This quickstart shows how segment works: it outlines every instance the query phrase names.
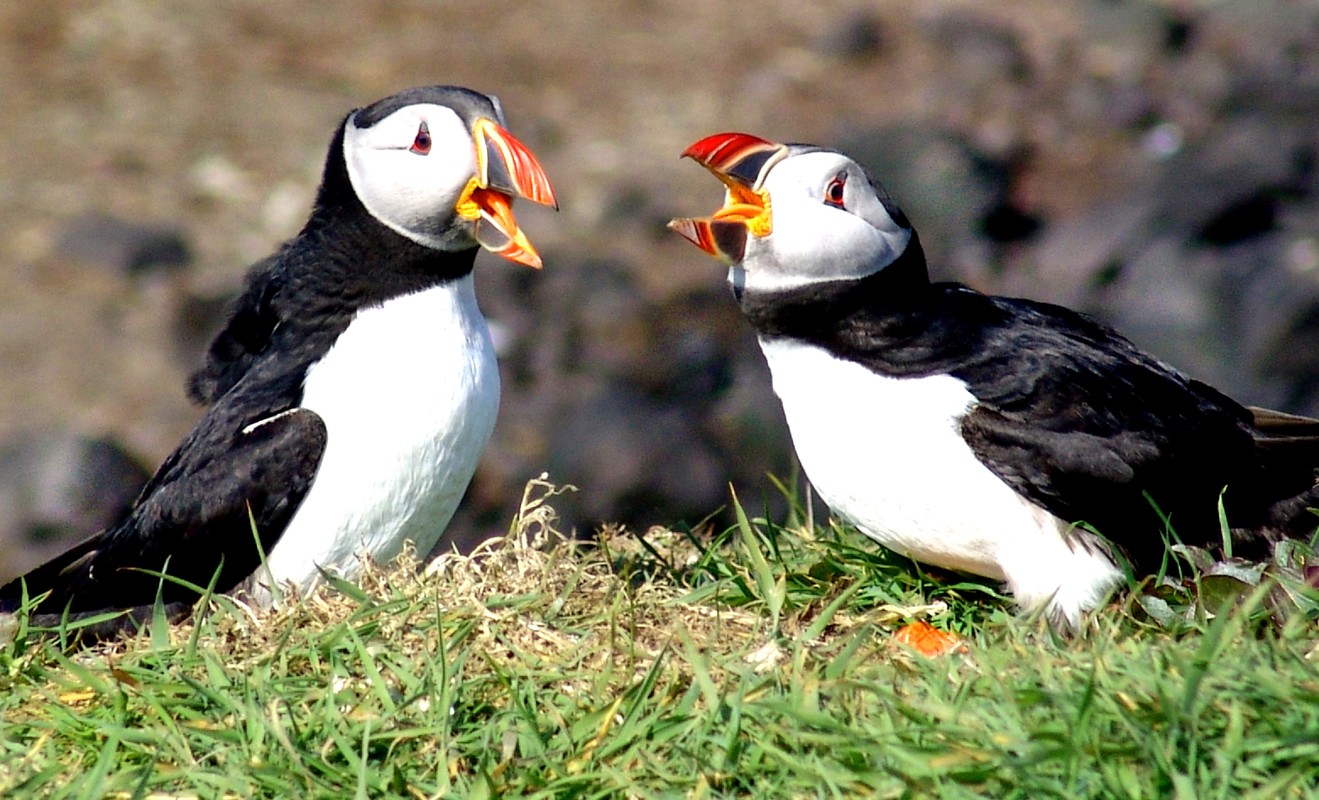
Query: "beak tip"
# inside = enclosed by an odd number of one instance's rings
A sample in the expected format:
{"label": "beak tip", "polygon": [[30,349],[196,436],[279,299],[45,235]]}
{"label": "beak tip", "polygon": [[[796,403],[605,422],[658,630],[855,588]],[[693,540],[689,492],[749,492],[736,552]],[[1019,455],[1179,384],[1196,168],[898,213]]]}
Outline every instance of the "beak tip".
{"label": "beak tip", "polygon": [[478,156],[479,179],[483,188],[493,188],[558,210],[558,202],[551,184],[542,166],[529,148],[498,123],[487,118],[481,118],[477,122],[473,133]]}
{"label": "beak tip", "polygon": [[693,220],[689,218],[673,218],[666,225],[667,229],[679,235],[695,244],[700,244],[700,239],[696,231],[696,226]]}
{"label": "beak tip", "polygon": [[543,262],[539,254],[534,251],[513,246],[497,250],[491,250],[494,254],[520,265],[539,271],[543,268]]}
{"label": "beak tip", "polygon": [[546,179],[534,196],[527,197],[535,203],[549,207],[555,211],[559,211],[559,202],[553,189]]}
{"label": "beak tip", "polygon": [[747,231],[746,223],[714,220],[707,218],[674,218],[665,226],[710,255],[729,265],[742,261],[745,251]]}
{"label": "beak tip", "polygon": [[539,254],[520,232],[507,248],[493,252],[514,262],[538,271],[543,268],[543,261]]}

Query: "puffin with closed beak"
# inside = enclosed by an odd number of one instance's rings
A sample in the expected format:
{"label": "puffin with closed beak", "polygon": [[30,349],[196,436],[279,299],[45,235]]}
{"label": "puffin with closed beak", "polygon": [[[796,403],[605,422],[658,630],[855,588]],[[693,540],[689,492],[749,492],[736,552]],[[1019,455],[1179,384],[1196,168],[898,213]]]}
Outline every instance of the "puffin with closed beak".
{"label": "puffin with closed beak", "polygon": [[424,554],[439,540],[467,487],[495,423],[500,391],[494,347],[474,292],[473,266],[480,248],[534,269],[542,263],[511,211],[514,197],[557,207],[552,187],[534,154],[509,132],[498,99],[457,86],[429,86],[409,89],[348,113],[333,135],[313,208],[302,231],[250,271],[245,287],[188,388],[206,413],[150,480],[126,519],[0,589],[0,610],[13,611],[28,596],[39,623],[126,608],[139,618],[159,599],[175,611],[197,600],[196,586],[227,592],[243,585],[261,600],[285,582],[305,591],[325,570],[352,579],[365,555],[379,561],[391,559],[410,541]]}

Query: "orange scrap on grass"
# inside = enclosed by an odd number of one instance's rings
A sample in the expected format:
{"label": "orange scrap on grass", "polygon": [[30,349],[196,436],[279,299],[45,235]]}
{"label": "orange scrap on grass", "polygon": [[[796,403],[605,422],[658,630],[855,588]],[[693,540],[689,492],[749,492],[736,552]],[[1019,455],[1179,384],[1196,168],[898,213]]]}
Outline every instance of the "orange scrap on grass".
{"label": "orange scrap on grass", "polygon": [[893,635],[893,640],[909,647],[925,657],[934,657],[965,649],[965,645],[958,635],[936,628],[924,621],[917,621],[901,627]]}

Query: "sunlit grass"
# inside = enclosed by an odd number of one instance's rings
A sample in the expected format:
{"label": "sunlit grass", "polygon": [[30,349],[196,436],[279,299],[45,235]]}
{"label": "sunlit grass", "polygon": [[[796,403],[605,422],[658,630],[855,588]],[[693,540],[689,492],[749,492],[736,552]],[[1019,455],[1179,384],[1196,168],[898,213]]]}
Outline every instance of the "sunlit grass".
{"label": "sunlit grass", "polygon": [[[736,503],[737,524],[725,531],[605,531],[596,542],[570,543],[555,535],[548,486],[536,483],[509,538],[489,543],[471,557],[450,555],[421,567],[410,561],[369,574],[360,586],[327,586],[302,603],[278,612],[254,612],[218,597],[193,621],[94,649],[62,653],[51,641],[19,637],[0,656],[0,796],[101,797],[773,796],[1116,797],[1306,797],[1319,792],[1319,674],[1314,665],[1315,622],[1302,612],[1277,625],[1261,610],[1267,587],[1244,596],[1231,613],[1183,615],[1175,628],[1159,625],[1132,600],[1113,604],[1082,639],[1060,640],[1041,623],[1020,618],[993,585],[929,574],[835,525],[809,526],[800,507],[779,523],[751,517]],[[965,637],[965,651],[931,660],[890,641],[891,630],[918,617]]]}

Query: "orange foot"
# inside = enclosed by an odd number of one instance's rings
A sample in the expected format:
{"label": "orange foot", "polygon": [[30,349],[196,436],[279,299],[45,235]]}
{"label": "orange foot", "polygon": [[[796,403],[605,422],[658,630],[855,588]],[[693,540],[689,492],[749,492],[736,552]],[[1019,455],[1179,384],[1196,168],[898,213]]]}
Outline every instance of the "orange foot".
{"label": "orange foot", "polygon": [[962,639],[953,633],[938,629],[923,621],[918,621],[903,626],[893,634],[893,640],[907,646],[926,657],[935,657],[958,651],[964,651],[966,647]]}

